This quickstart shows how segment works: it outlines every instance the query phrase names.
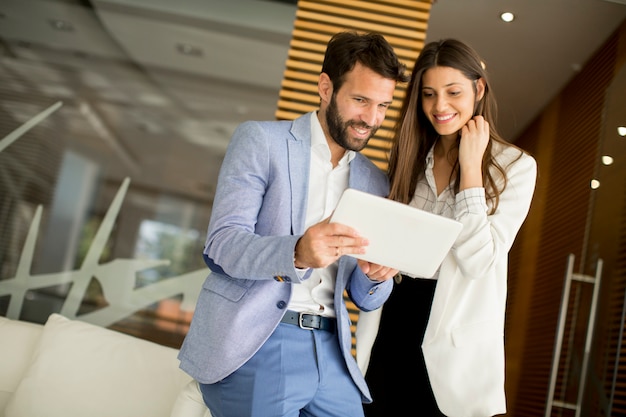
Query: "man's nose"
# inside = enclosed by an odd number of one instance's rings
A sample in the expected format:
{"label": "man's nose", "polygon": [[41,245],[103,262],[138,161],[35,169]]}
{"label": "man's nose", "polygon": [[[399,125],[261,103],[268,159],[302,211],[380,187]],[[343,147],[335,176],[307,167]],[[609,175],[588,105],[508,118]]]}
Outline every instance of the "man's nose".
{"label": "man's nose", "polygon": [[367,106],[363,111],[361,116],[361,120],[369,126],[371,127],[376,125],[377,124],[378,112],[378,106]]}

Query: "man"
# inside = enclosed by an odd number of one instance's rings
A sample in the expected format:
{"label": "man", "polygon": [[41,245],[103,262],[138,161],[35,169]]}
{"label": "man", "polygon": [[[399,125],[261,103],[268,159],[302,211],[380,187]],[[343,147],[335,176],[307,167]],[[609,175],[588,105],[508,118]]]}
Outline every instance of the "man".
{"label": "man", "polygon": [[320,109],[290,121],[244,122],[234,132],[221,168],[203,256],[212,272],[203,285],[188,334],[180,351],[181,368],[197,380],[205,402],[214,417],[363,416],[362,402],[371,402],[370,394],[351,352],[350,320],[343,296],[345,289],[356,306],[365,311],[379,308],[390,294],[396,270],[343,255],[364,253],[369,242],[348,226],[327,221],[343,190],[349,187],[386,197],[389,183],[385,174],[358,151],[364,148],[383,121],[397,83],[407,81],[405,69],[385,39],[380,35],[343,32],[333,36],[328,44],[318,84]]}

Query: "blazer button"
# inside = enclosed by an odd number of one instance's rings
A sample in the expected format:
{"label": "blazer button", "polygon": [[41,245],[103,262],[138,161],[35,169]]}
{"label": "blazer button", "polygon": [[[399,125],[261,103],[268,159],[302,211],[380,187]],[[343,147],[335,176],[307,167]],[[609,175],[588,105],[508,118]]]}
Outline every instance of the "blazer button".
{"label": "blazer button", "polygon": [[287,303],[284,301],[280,301],[276,304],[278,308],[282,310],[283,309],[287,306]]}
{"label": "blazer button", "polygon": [[278,282],[292,282],[291,278],[289,276],[285,276],[277,275],[273,277],[274,280]]}

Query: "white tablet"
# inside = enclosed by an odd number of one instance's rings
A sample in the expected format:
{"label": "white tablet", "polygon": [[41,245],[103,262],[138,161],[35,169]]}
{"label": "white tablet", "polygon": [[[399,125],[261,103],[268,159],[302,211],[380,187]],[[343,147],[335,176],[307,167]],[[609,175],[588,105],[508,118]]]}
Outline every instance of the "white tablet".
{"label": "white tablet", "polygon": [[460,222],[391,200],[353,189],[346,189],[342,195],[338,204],[331,217],[330,222],[342,223],[355,229],[370,241],[365,254],[349,255],[360,259],[386,266],[423,278],[431,278],[435,273],[461,231],[462,226]]}

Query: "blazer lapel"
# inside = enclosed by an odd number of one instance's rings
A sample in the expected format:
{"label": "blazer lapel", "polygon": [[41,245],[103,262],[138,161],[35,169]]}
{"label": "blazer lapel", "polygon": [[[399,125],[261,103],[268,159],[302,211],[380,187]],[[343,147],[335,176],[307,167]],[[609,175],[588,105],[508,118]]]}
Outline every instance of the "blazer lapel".
{"label": "blazer lapel", "polygon": [[311,132],[310,119],[316,113],[312,112],[296,118],[293,122],[290,130],[291,136],[287,141],[287,164],[290,178],[291,190],[290,196],[291,202],[291,209],[292,217],[291,221],[293,234],[299,234],[303,233],[305,224],[305,216],[307,204],[309,171],[310,167],[311,149]]}
{"label": "blazer lapel", "polygon": [[349,188],[353,188],[362,191],[368,191],[368,185],[370,181],[369,171],[365,167],[360,159],[358,155],[351,161],[350,165]]}

